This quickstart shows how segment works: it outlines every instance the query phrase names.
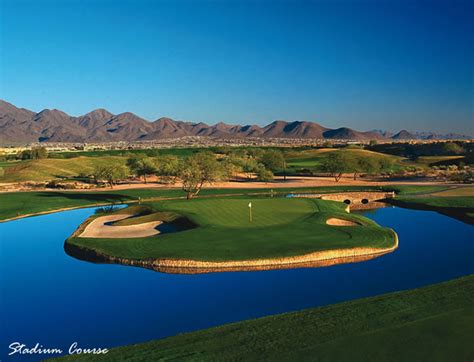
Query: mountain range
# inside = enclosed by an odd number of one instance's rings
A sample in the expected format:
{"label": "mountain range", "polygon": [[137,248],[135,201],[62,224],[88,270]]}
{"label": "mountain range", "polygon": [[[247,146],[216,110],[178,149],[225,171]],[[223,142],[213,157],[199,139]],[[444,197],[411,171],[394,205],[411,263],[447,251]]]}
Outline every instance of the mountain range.
{"label": "mountain range", "polygon": [[[151,122],[141,118],[134,114],[129,112],[122,113],[115,115],[104,109],[97,109],[81,116],[74,117],[56,109],[45,109],[38,113],[22,108],[18,108],[7,102],[0,99],[0,144],[13,144],[39,142],[104,142],[127,141],[141,141],[192,136],[203,136],[219,138],[236,138],[251,137],[274,138],[292,138],[358,140],[414,139],[422,136],[403,130],[394,135],[378,130],[363,132],[344,127],[333,129],[324,127],[314,122],[304,121],[287,122],[283,121],[275,121],[263,127],[256,125],[231,125],[220,122],[215,125],[178,121],[163,117]],[[445,138],[447,137],[424,132],[423,138]],[[463,135],[451,135],[451,138],[471,138]]]}

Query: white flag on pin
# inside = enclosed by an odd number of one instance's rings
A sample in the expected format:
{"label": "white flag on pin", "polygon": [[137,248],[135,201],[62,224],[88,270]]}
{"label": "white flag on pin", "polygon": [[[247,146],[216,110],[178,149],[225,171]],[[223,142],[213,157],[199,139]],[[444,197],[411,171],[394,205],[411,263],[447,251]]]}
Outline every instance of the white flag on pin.
{"label": "white flag on pin", "polygon": [[252,203],[250,202],[249,201],[248,207],[251,208],[252,207]]}

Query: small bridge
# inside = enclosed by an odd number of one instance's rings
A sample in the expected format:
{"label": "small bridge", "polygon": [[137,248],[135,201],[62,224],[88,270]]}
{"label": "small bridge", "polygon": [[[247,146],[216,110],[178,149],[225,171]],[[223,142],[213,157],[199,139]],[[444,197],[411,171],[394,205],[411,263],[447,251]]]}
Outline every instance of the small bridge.
{"label": "small bridge", "polygon": [[325,193],[327,194],[293,194],[292,197],[299,198],[318,198],[324,200],[329,200],[343,202],[349,205],[364,205],[372,202],[395,197],[395,192],[364,191],[357,192]]}

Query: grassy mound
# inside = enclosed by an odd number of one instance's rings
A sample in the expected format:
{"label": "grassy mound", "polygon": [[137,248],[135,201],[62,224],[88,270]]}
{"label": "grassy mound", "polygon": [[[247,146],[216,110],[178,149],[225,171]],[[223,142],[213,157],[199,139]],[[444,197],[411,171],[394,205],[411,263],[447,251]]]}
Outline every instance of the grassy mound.
{"label": "grassy mound", "polygon": [[73,159],[55,159],[49,158],[45,159],[21,161],[6,163],[5,171],[4,175],[0,177],[0,182],[42,181],[48,181],[54,179],[61,179],[75,177],[81,174],[88,174],[92,173],[95,167],[101,165],[106,165],[112,163],[120,163],[125,165],[126,159],[121,157],[106,156],[101,158],[93,157],[77,157]]}
{"label": "grassy mound", "polygon": [[[246,260],[297,256],[319,251],[359,247],[386,248],[394,245],[394,235],[391,229],[381,227],[371,220],[361,216],[349,214],[345,210],[346,205],[336,202],[311,199],[262,198],[258,199],[240,198],[177,200],[169,200],[147,204],[162,215],[180,215],[199,227],[194,229],[147,238],[136,238],[132,241],[124,239],[70,238],[65,243],[81,248],[91,250],[103,255],[131,259],[188,259],[206,261]],[[326,224],[327,218],[337,217],[358,223],[354,226],[332,226]],[[252,202],[253,220],[249,220],[249,202]],[[143,217],[155,217],[150,214]]]}
{"label": "grassy mound", "polygon": [[[187,360],[306,360],[349,361],[469,361],[474,358],[472,339],[474,331],[474,275],[414,290],[399,292],[322,307],[240,322],[141,344],[115,348],[99,359],[104,361]],[[98,357],[84,355],[76,357],[66,357],[65,360],[94,360]]]}

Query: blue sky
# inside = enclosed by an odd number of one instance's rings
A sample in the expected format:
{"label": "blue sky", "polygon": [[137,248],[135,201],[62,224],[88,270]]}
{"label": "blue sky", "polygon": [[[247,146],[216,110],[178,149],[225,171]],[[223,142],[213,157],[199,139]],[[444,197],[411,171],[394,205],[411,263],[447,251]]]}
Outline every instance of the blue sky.
{"label": "blue sky", "polygon": [[473,62],[474,6],[472,1],[341,1],[117,1],[46,1],[0,0],[0,97],[18,106],[38,111],[44,108],[58,108],[72,115],[79,115],[96,108],[105,108],[114,113],[130,111],[151,121],[161,116],[193,121],[266,124],[275,119],[316,121],[328,127],[347,126],[364,130],[373,128],[448,131],[474,134],[473,118],[474,98]]}

